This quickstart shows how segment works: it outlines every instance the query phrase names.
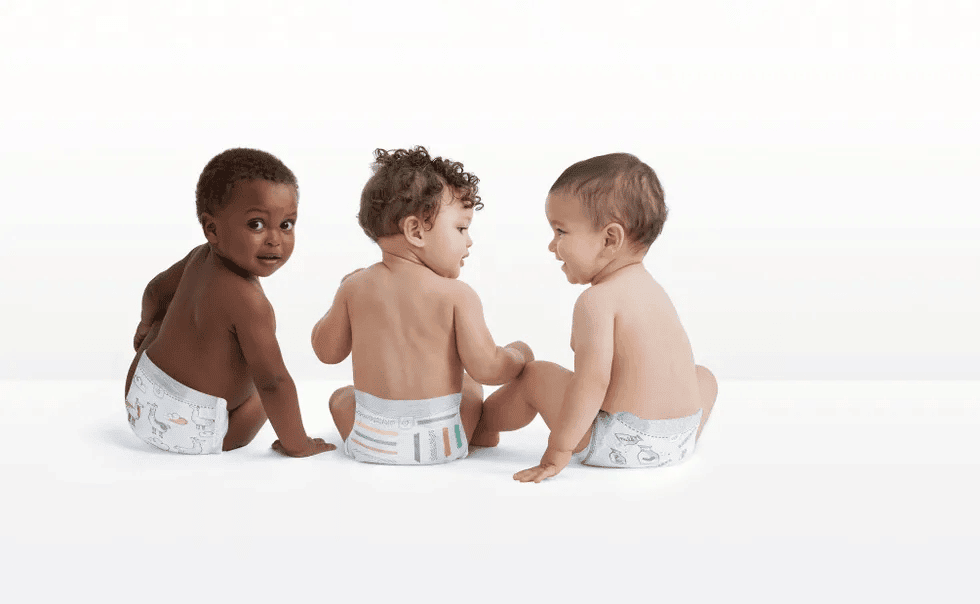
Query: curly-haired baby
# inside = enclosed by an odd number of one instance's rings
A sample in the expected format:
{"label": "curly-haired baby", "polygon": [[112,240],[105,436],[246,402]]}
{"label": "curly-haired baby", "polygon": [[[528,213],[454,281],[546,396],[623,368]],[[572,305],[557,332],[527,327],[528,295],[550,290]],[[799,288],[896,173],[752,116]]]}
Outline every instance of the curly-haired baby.
{"label": "curly-haired baby", "polygon": [[520,341],[498,348],[486,325],[479,297],[473,289],[457,279],[472,242],[468,230],[476,209],[481,209],[477,177],[464,171],[462,164],[438,157],[432,159],[423,146],[408,150],[375,150],[374,173],[363,189],[358,219],[363,231],[382,248],[381,262],[347,275],[342,281],[330,309],[313,329],[312,344],[317,356],[324,363],[335,364],[352,355],[354,385],[340,389],[331,396],[330,409],[348,454],[358,461],[393,464],[435,464],[454,460],[467,455],[468,441],[480,418],[483,394],[480,384],[504,384],[516,378],[533,357],[528,346]]}

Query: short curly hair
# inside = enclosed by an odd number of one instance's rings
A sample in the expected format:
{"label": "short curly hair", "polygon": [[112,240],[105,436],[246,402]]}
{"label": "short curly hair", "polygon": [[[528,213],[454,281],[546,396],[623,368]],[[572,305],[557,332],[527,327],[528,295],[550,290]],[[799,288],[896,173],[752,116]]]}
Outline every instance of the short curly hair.
{"label": "short curly hair", "polygon": [[629,242],[647,249],[660,234],[668,214],[663,188],[654,170],[635,156],[627,153],[614,153],[595,157],[575,163],[564,171],[554,183],[549,193],[567,192],[580,198],[587,215],[591,217],[594,228],[599,229],[611,222],[621,223]]}
{"label": "short curly hair", "polygon": [[478,177],[463,170],[463,164],[439,157],[431,158],[424,146],[417,146],[410,150],[397,149],[390,151],[378,148],[374,152],[373,176],[367,182],[362,191],[358,221],[365,233],[374,241],[386,236],[398,234],[401,220],[409,216],[418,216],[430,229],[439,212],[443,187],[447,185],[453,188],[464,208],[482,209],[483,205],[478,194]]}
{"label": "short curly hair", "polygon": [[227,204],[230,194],[235,183],[244,180],[260,179],[282,184],[290,185],[296,189],[298,197],[298,184],[294,173],[274,155],[264,151],[246,148],[233,148],[220,153],[210,160],[201,173],[196,188],[196,205],[198,220],[204,225],[203,214],[207,213],[213,215]]}

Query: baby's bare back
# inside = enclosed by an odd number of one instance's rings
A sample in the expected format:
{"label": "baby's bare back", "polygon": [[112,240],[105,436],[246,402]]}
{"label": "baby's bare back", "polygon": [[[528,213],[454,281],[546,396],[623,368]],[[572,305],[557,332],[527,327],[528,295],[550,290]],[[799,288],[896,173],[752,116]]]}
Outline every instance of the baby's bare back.
{"label": "baby's bare back", "polygon": [[192,252],[162,323],[159,334],[146,351],[153,362],[172,378],[184,385],[199,391],[226,399],[229,411],[238,407],[254,390],[251,375],[233,330],[232,322],[226,310],[241,293],[241,287],[259,287],[258,283],[251,283],[214,264],[210,247],[204,244]]}
{"label": "baby's bare back", "polygon": [[394,268],[378,263],[352,275],[348,306],[352,337],[351,353],[355,388],[379,397],[394,400],[413,400],[437,397],[460,392],[462,385],[462,364],[457,348],[454,321],[453,280],[438,276],[425,266],[399,265]]}
{"label": "baby's bare back", "polygon": [[644,419],[662,419],[689,416],[702,407],[690,342],[672,303],[664,290],[640,264],[625,269],[613,279],[601,285],[603,301],[615,315],[613,362],[610,382],[602,408],[608,412],[628,411]]}

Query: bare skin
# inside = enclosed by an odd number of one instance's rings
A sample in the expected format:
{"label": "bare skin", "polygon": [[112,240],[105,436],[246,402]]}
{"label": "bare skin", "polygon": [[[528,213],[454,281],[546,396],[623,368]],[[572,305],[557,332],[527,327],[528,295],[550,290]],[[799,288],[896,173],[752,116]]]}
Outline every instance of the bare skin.
{"label": "bare skin", "polygon": [[227,205],[214,216],[205,214],[204,229],[208,242],[192,250],[189,255],[150,281],[144,293],[142,317],[133,341],[137,352],[126,379],[127,393],[140,355],[145,353],[165,373],[190,388],[226,399],[230,425],[222,446],[225,451],[241,447],[252,441],[268,417],[279,438],[272,447],[285,455],[303,457],[335,449],[334,445],[307,436],[300,414],[295,385],[285,366],[275,334],[275,315],[258,279],[275,273],[290,257],[294,244],[293,226],[297,209],[295,188],[262,180],[236,182]]}
{"label": "bare skin", "polygon": [[468,439],[472,435],[481,414],[483,392],[480,384],[501,384],[514,380],[533,356],[528,345],[518,341],[502,348],[496,345],[486,325],[479,297],[472,288],[456,279],[472,242],[467,232],[474,211],[463,207],[448,186],[443,189],[443,204],[432,225],[425,225],[414,215],[401,220],[402,233],[378,239],[382,252],[381,262],[348,275],[342,281],[330,309],[312,330],[312,345],[317,356],[323,363],[336,364],[352,354],[354,384],[334,392],[329,405],[341,437],[345,439],[353,427],[354,389],[388,400],[421,400],[462,392],[461,420]]}
{"label": "bare skin", "polygon": [[572,453],[585,449],[591,436],[591,425],[600,409],[610,413],[627,411],[639,417],[652,420],[684,417],[703,410],[699,434],[708,418],[717,394],[717,383],[709,370],[694,364],[690,343],[668,296],[641,264],[646,250],[635,250],[626,239],[623,227],[616,222],[596,231],[575,197],[561,194],[549,196],[546,211],[555,235],[548,249],[564,264],[562,268],[570,282],[592,284],[576,301],[573,319],[571,346],[576,355],[573,372],[552,363],[533,362],[518,380],[497,390],[485,402],[483,416],[471,442],[475,445],[494,446],[499,442],[499,432],[523,428],[539,413],[551,430],[548,446],[538,466],[516,473],[515,480],[539,482],[560,472],[569,463]]}

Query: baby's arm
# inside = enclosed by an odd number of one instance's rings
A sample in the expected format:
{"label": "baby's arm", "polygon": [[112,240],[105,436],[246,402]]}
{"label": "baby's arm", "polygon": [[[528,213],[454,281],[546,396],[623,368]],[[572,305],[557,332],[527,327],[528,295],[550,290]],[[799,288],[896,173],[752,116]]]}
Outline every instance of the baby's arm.
{"label": "baby's arm", "polygon": [[275,334],[275,318],[272,306],[258,286],[243,285],[240,303],[231,305],[233,314],[232,319],[238,341],[267,416],[279,439],[272,447],[292,457],[303,457],[335,449],[334,445],[326,444],[321,438],[313,439],[308,437],[302,422],[295,385],[285,366]]}
{"label": "baby's arm", "polygon": [[188,260],[202,246],[198,246],[182,259],[152,279],[145,288],[142,300],[141,318],[134,337],[134,348],[138,351],[143,340],[150,330],[154,322],[162,320],[166,312],[179,284]]}
{"label": "baby's arm", "polygon": [[558,422],[552,429],[547,448],[538,466],[515,474],[515,479],[525,482],[537,482],[557,474],[569,463],[573,450],[585,435],[601,407],[610,381],[614,348],[614,314],[593,288],[583,293],[576,303],[573,318],[572,338],[575,343],[574,373],[566,392]]}
{"label": "baby's arm", "polygon": [[475,291],[464,283],[455,280],[452,285],[455,289],[454,316],[457,348],[464,368],[473,379],[482,384],[493,385],[505,384],[515,379],[523,370],[525,364],[534,359],[530,349],[524,342],[515,342],[503,348],[496,345],[485,322],[481,301]]}
{"label": "baby's arm", "polygon": [[347,279],[348,275],[342,281],[330,309],[315,325],[312,332],[312,345],[317,358],[322,362],[328,364],[336,364],[342,362],[351,353],[352,339],[352,333],[348,308],[348,293],[352,284]]}

